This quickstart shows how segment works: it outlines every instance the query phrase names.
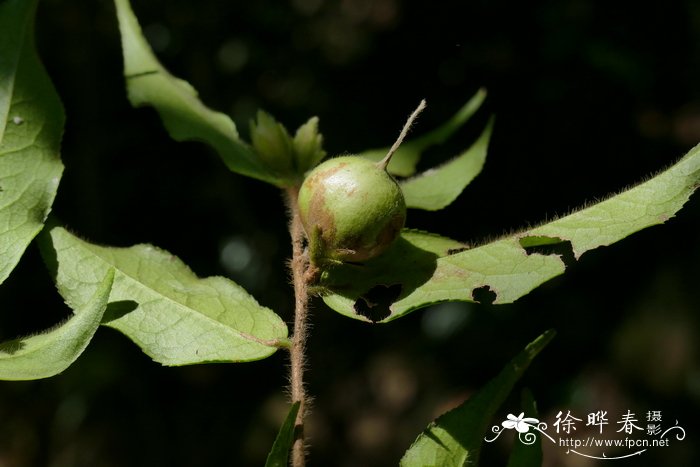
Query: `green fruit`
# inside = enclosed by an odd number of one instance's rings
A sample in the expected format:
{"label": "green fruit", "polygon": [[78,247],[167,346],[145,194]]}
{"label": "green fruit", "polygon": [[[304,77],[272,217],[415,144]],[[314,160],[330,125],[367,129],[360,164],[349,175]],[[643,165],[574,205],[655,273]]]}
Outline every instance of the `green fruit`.
{"label": "green fruit", "polygon": [[312,261],[332,260],[346,262],[362,262],[377,256],[386,250],[398,236],[405,222],[406,207],[402,191],[395,179],[385,170],[385,166],[358,156],[343,156],[328,160],[318,166],[307,176],[300,189],[298,200],[301,220],[309,240]]}

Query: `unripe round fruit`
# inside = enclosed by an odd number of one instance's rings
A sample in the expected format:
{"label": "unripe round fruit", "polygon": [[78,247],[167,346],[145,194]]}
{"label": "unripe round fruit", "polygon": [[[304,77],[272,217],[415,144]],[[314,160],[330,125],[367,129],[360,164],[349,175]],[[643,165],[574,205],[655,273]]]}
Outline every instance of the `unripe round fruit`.
{"label": "unripe round fruit", "polygon": [[381,165],[359,156],[342,156],[325,161],[310,172],[301,186],[298,197],[300,217],[312,248],[323,248],[322,252],[312,252],[312,257],[317,256],[327,259],[352,262],[362,262],[377,256],[386,250],[398,236],[405,222],[406,208],[403,194],[399,185]]}

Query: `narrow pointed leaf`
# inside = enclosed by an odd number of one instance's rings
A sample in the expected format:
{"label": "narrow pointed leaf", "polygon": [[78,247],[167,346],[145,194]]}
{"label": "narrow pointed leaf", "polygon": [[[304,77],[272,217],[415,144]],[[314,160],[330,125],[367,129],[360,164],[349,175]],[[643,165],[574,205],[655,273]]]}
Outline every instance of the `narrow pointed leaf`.
{"label": "narrow pointed leaf", "polygon": [[[516,438],[513,449],[508,461],[507,467],[541,467],[543,459],[541,437],[534,429],[527,433],[523,434],[521,439]],[[539,419],[536,403],[532,394],[529,390],[525,389],[522,395],[522,402],[521,409],[525,415],[525,417],[529,417]]]}
{"label": "narrow pointed leaf", "polygon": [[521,242],[529,238],[557,239],[561,242],[570,242],[576,259],[589,250],[615,243],[631,234],[647,227],[664,223],[676,214],[700,185],[700,144],[673,166],[645,182],[584,209],[520,234]]}
{"label": "narrow pointed leaf", "polygon": [[80,309],[76,310],[75,315],[64,323],[51,330],[33,336],[16,339],[0,344],[0,380],[31,380],[51,377],[67,369],[81,354],[90,342],[100,323],[106,308],[114,277],[114,270],[108,270],[103,280],[98,283],[93,294]]}
{"label": "narrow pointed leaf", "polygon": [[440,166],[426,171],[414,177],[400,183],[405,199],[407,207],[434,211],[442,209],[452,203],[462,192],[466,187],[481,171],[484,165],[493,124],[491,120],[474,144],[460,155]]}
{"label": "narrow pointed leaf", "polygon": [[98,280],[110,267],[115,269],[115,279],[108,310],[102,324],[120,330],[154,360],[165,365],[183,365],[207,362],[226,362],[255,360],[267,357],[286,344],[287,329],[283,321],[270,310],[259,305],[252,296],[235,283],[222,277],[197,278],[193,272],[175,256],[149,245],[138,245],[128,248],[102,247],[80,240],[62,228],[54,227],[42,239],[42,254],[54,274],[59,291],[71,306],[80,306],[98,285]]}
{"label": "narrow pointed leaf", "polygon": [[291,407],[289,412],[283,424],[280,429],[265,463],[265,467],[288,467],[289,464],[288,459],[291,448],[294,442],[294,438],[296,419],[300,406],[300,402],[295,402]]}
{"label": "narrow pointed leaf", "polygon": [[130,102],[136,107],[143,106],[152,106],[157,110],[168,132],[176,141],[193,140],[205,142],[215,149],[229,169],[237,173],[275,184],[283,184],[256,157],[251,148],[240,139],[234,123],[227,115],[212,110],[202,103],[193,87],[188,83],[171,75],[158,61],[144,37],[128,0],[115,0],[122,41],[124,61],[124,70]]}
{"label": "narrow pointed leaf", "polygon": [[[404,177],[412,176],[415,172],[416,166],[423,152],[430,147],[444,142],[468,121],[481,106],[486,96],[486,90],[480,89],[454,116],[441,126],[419,137],[410,139],[402,144],[392,157],[387,170],[394,175]],[[368,159],[379,161],[387,154],[389,147],[365,151],[357,154]]]}
{"label": "narrow pointed leaf", "polygon": [[401,467],[460,467],[468,465],[478,465],[479,452],[488,427],[496,413],[536,355],[543,349],[554,336],[553,331],[548,331],[531,343],[515,358],[491,381],[463,404],[439,417],[427,427],[405,454],[400,463]]}
{"label": "narrow pointed leaf", "polygon": [[0,3],[0,93],[0,284],[6,279],[19,261],[27,246],[42,228],[54,200],[63,168],[58,154],[64,123],[64,115],[61,103],[36,53],[34,42],[34,16],[36,0],[5,0]]}
{"label": "narrow pointed leaf", "polygon": [[[575,258],[592,249],[613,243],[644,228],[665,222],[677,213],[700,184],[700,145],[694,148],[675,165],[644,182],[621,193],[544,225],[514,234],[481,246],[461,251],[456,247],[446,254],[431,253],[426,246],[436,240],[414,233],[412,239],[405,236],[382,257],[360,266],[343,266],[329,272],[323,277],[327,292],[323,299],[330,307],[347,316],[367,321],[367,316],[357,312],[366,302],[378,303],[376,288],[387,287],[399,292],[382,305],[387,310],[376,312],[382,322],[398,318],[413,310],[441,301],[475,301],[475,291],[491,293],[495,304],[511,303],[545,282],[565,271],[565,265],[560,254],[540,252],[535,247],[542,245],[570,244]],[[367,294],[373,291],[375,295],[368,299]]]}

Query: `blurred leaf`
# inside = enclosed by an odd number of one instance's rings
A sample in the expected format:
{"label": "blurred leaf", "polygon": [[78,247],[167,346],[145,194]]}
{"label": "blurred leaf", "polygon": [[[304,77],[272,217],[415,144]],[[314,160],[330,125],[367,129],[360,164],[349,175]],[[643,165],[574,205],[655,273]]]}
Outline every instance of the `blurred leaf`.
{"label": "blurred leaf", "polygon": [[475,293],[492,294],[494,304],[511,303],[543,283],[565,271],[565,265],[560,253],[539,251],[537,247],[557,245],[564,249],[571,244],[572,257],[578,258],[588,250],[614,243],[641,229],[667,221],[683,206],[700,183],[700,145],[694,148],[676,164],[647,181],[603,201],[541,226],[516,233],[484,245],[451,254],[435,254],[428,251],[429,240],[418,246],[412,240],[405,238],[380,257],[361,266],[347,265],[328,272],[325,277],[326,294],[323,299],[329,306],[344,315],[363,320],[368,318],[357,311],[369,292],[379,287],[394,287],[401,291],[392,299],[383,305],[387,310],[377,312],[383,322],[398,318],[413,310],[442,301],[475,301]]}
{"label": "blurred leaf", "polygon": [[292,139],[285,127],[274,119],[271,115],[261,110],[258,110],[256,119],[250,121],[250,135],[253,146],[257,154],[274,173],[284,176],[292,175],[294,162]]}
{"label": "blurred leaf", "polygon": [[401,460],[400,465],[404,467],[422,466],[459,467],[467,465],[477,465],[481,446],[488,427],[497,411],[534,358],[553,338],[554,332],[550,330],[543,334],[531,343],[499,373],[500,374],[460,406],[442,415],[429,425],[409,449]]}
{"label": "blurred leaf", "polygon": [[108,269],[104,278],[98,284],[92,296],[87,299],[81,309],[77,310],[74,316],[64,323],[43,333],[28,337],[20,338],[0,344],[0,380],[31,380],[51,377],[64,371],[80,356],[91,340],[99,325],[106,307],[114,277],[114,270]]}
{"label": "blurred leaf", "polygon": [[488,146],[493,125],[492,120],[484,130],[477,141],[468,149],[455,158],[440,166],[426,171],[410,179],[400,182],[404,195],[407,207],[428,210],[437,210],[442,209],[454,201],[474,178],[481,172],[486,158]]}
{"label": "blurred leaf", "polygon": [[[521,435],[527,441],[534,441],[530,444],[524,443],[520,440],[516,440],[508,462],[507,467],[541,467],[543,459],[541,443],[541,437],[532,432],[529,432]],[[532,394],[528,389],[523,389],[522,396],[521,408],[526,417],[539,418],[536,403]]]}
{"label": "blurred leaf", "polygon": [[144,37],[128,0],[115,0],[122,41],[124,60],[124,70],[130,102],[136,107],[143,106],[152,106],[157,110],[168,132],[176,141],[193,140],[206,142],[214,148],[231,171],[277,185],[283,185],[285,181],[278,178],[265,167],[249,146],[240,139],[234,123],[227,115],[212,110],[204,105],[199,99],[196,92],[190,84],[171,75],[158,61]]}
{"label": "blurred leaf", "polygon": [[60,142],[63,130],[64,116],[62,105],[36,53],[34,42],[34,18],[36,0],[5,0],[0,3],[0,89],[0,283],[4,282],[16,265],[30,242],[42,228],[55,197],[63,169],[59,156]]}
{"label": "blurred leaf", "polygon": [[304,124],[297,129],[293,141],[293,145],[297,169],[301,174],[313,168],[327,155],[323,148],[323,138],[318,129],[318,117],[312,117]]}
{"label": "blurred leaf", "polygon": [[291,448],[294,442],[294,438],[296,419],[301,403],[297,401],[292,405],[288,414],[276,438],[266,461],[265,467],[289,467],[288,459]]}
{"label": "blurred leaf", "polygon": [[175,256],[149,245],[138,245],[128,248],[102,247],[81,240],[59,227],[54,227],[42,239],[42,255],[55,276],[59,291],[72,307],[81,307],[98,285],[99,280],[110,267],[116,270],[114,285],[103,324],[119,330],[140,346],[143,351],[156,361],[166,365],[183,365],[207,362],[226,362],[258,360],[273,354],[279,346],[286,345],[287,328],[283,321],[269,309],[261,306],[242,288],[230,280],[220,277],[200,279]]}
{"label": "blurred leaf", "polygon": [[[478,110],[485,99],[486,93],[485,89],[480,89],[451,119],[439,127],[419,137],[404,142],[394,154],[386,170],[394,175],[404,177],[412,176],[415,172],[416,166],[422,154],[427,148],[444,142],[470,119],[473,114]],[[364,151],[357,155],[378,161],[384,158],[389,150],[388,147]]]}

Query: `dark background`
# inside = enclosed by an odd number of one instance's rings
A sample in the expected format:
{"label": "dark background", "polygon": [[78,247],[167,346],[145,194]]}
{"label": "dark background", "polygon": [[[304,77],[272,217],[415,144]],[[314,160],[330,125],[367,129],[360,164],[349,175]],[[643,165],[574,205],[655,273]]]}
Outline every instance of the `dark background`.
{"label": "dark background", "polygon": [[[522,2],[489,1],[427,2],[393,0],[189,1],[134,1],[134,8],[161,61],[176,75],[193,84],[206,104],[232,115],[244,137],[255,110],[263,107],[292,129],[317,114],[330,155],[391,144],[408,114],[422,97],[429,101],[414,134],[430,129],[450,116],[482,85],[489,92],[486,108],[462,134],[425,157],[424,168],[446,159],[468,144],[491,112],[497,119],[485,170],[453,205],[439,213],[410,212],[407,224],[473,243],[558,215],[635,183],[678,159],[700,140],[700,3],[689,0],[655,2],[566,0]],[[697,194],[668,225],[649,228],[612,247],[589,252],[567,272],[510,306],[451,304],[418,311],[385,326],[352,321],[314,302],[308,383],[315,402],[309,424],[311,466],[392,466],[431,418],[460,402],[496,374],[505,363],[545,329],[555,328],[559,335],[529,369],[521,385],[493,423],[518,410],[519,390],[526,385],[534,392],[544,421],[551,423],[559,409],[579,416],[601,409],[609,411],[611,438],[621,414],[631,409],[644,427],[646,411],[661,410],[665,427],[680,422],[688,437],[614,465],[653,466],[698,466],[700,375],[698,348],[700,200]],[[62,155],[66,168],[53,212],[72,230],[93,242],[118,246],[151,242],[181,257],[199,276],[226,275],[246,287],[262,303],[290,321],[292,299],[285,262],[290,254],[282,195],[271,186],[230,173],[208,147],[195,143],[176,144],[167,136],[153,111],[129,107],[121,74],[121,52],[113,5],[108,1],[43,0],[38,10],[38,48],[66,107],[67,119]],[[186,466],[261,465],[286,410],[286,356],[282,351],[263,362],[166,368],[152,362],[121,334],[101,328],[85,354],[66,373],[45,381],[0,383],[0,466]],[[0,291],[0,335],[6,339],[55,324],[68,315],[33,245]],[[596,463],[546,445],[546,466],[590,466]],[[505,465],[506,443],[485,446],[483,466]]]}

